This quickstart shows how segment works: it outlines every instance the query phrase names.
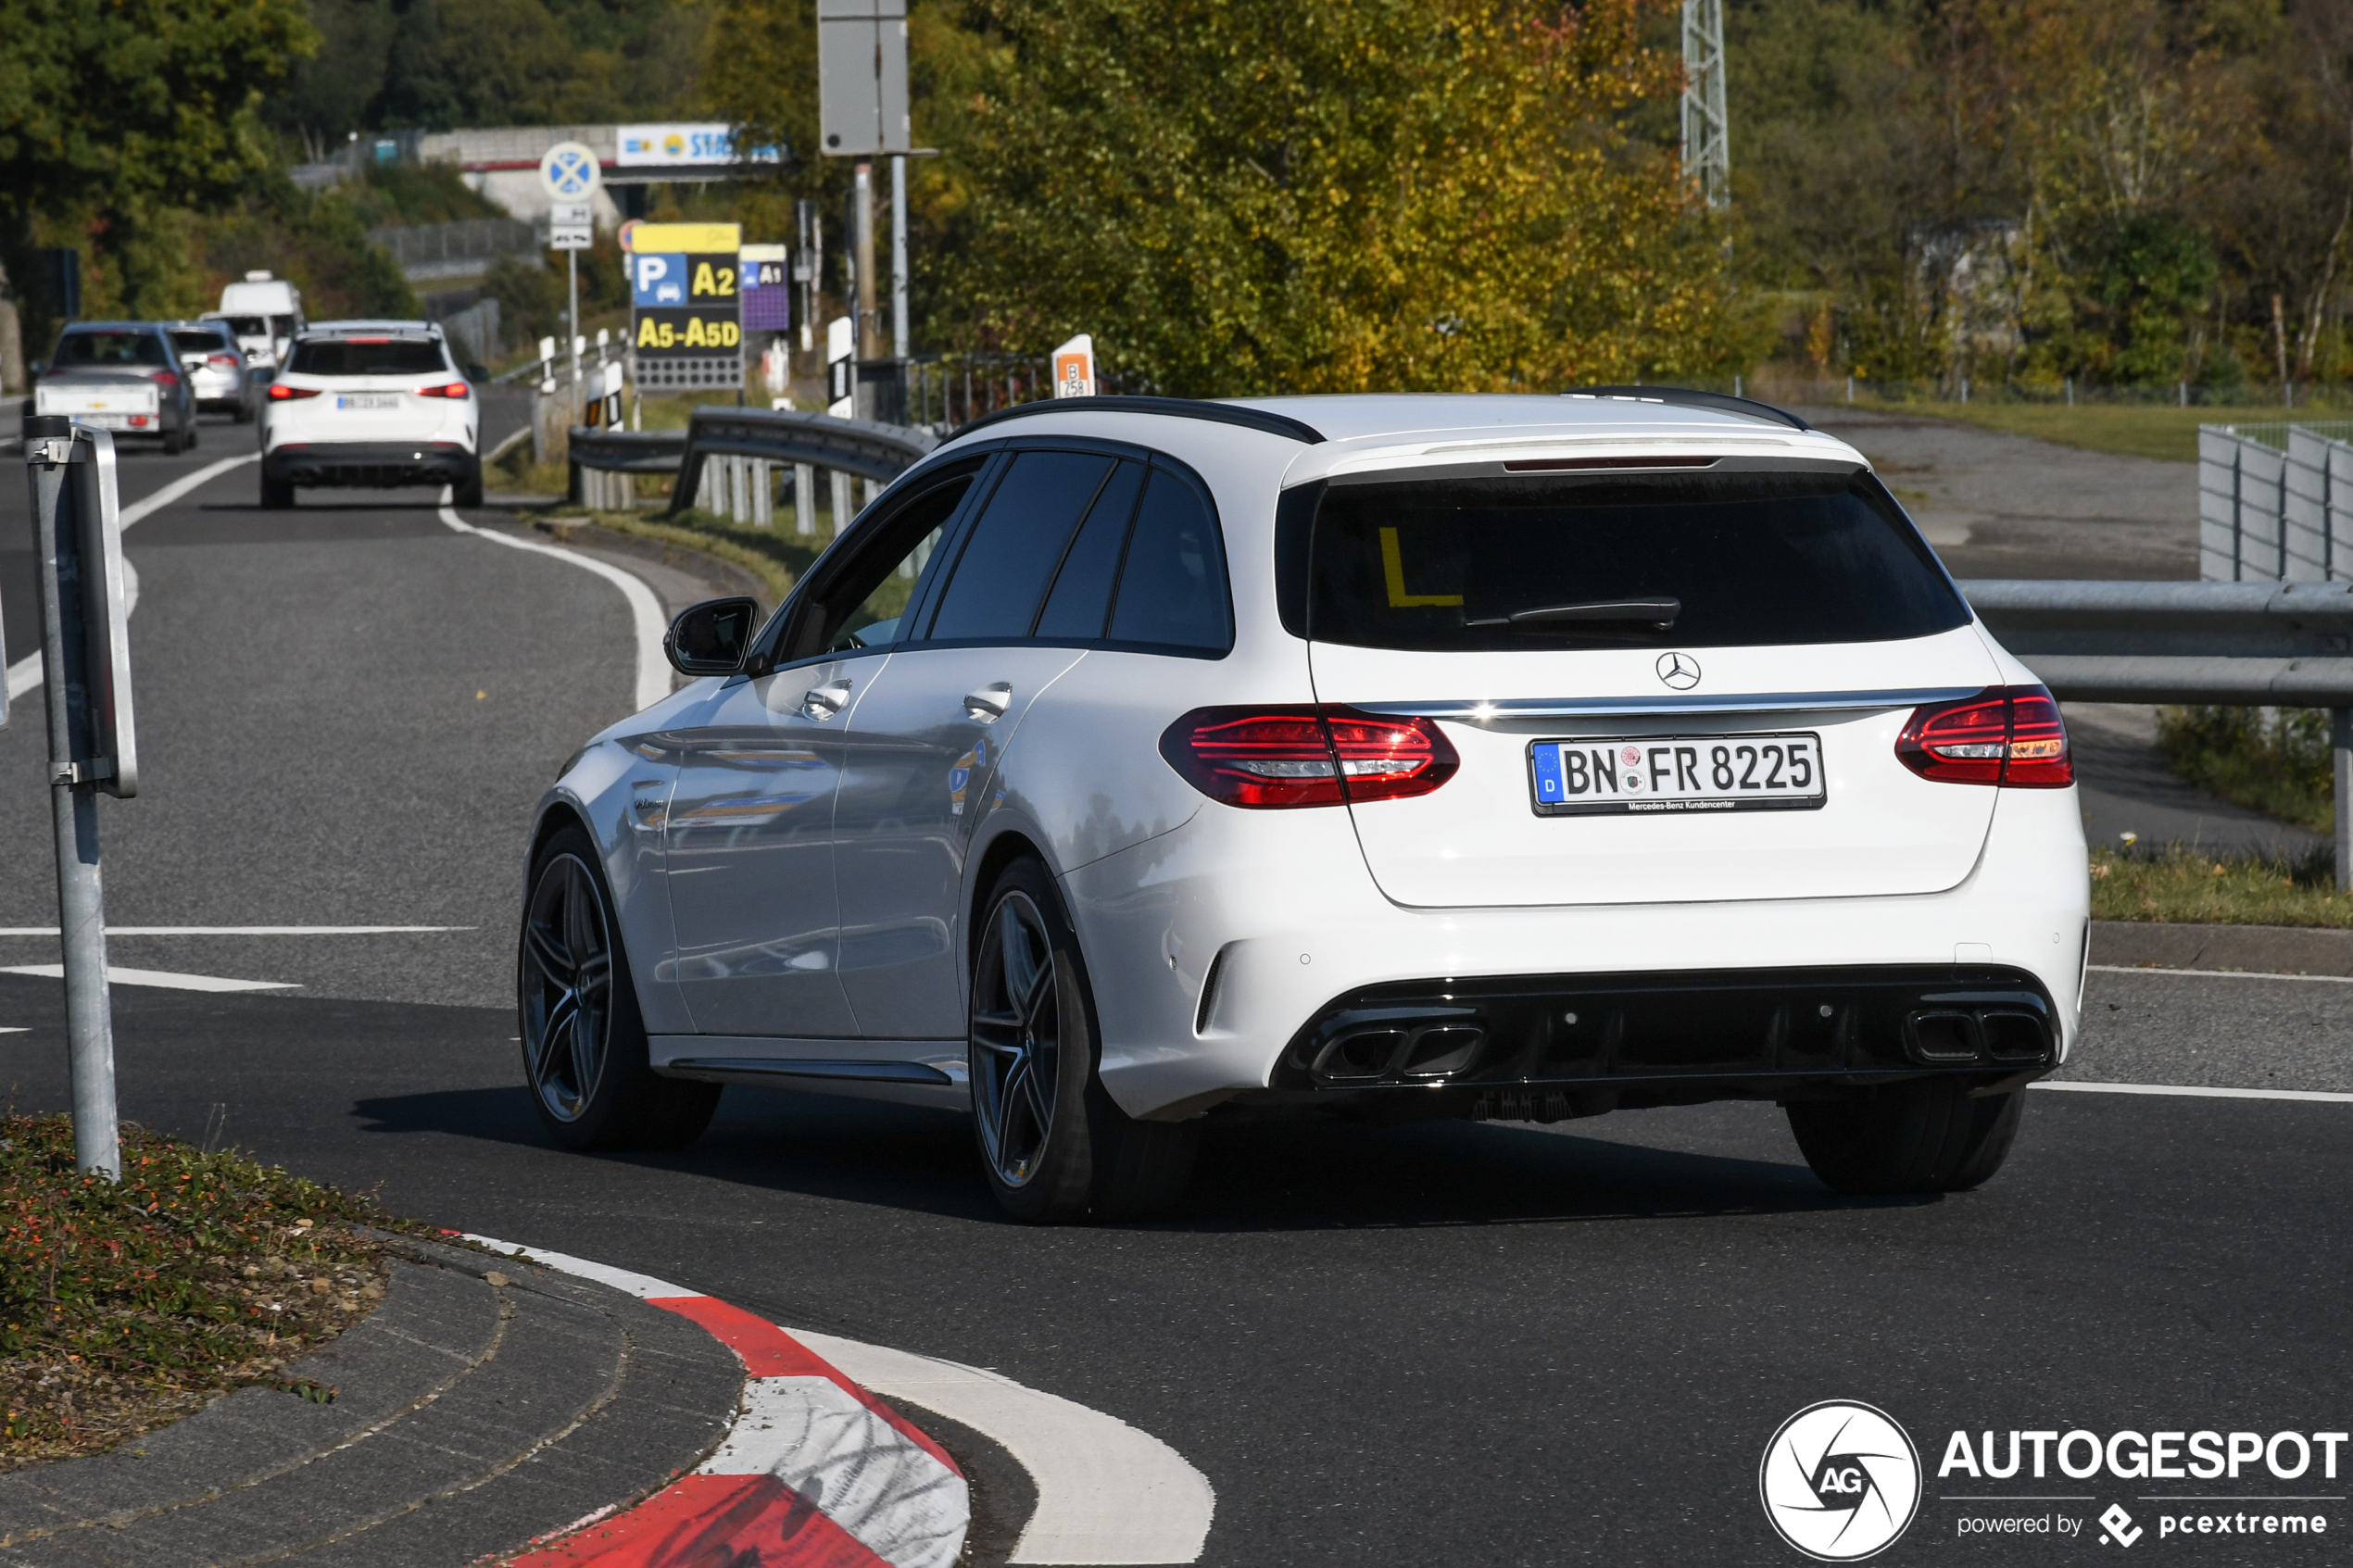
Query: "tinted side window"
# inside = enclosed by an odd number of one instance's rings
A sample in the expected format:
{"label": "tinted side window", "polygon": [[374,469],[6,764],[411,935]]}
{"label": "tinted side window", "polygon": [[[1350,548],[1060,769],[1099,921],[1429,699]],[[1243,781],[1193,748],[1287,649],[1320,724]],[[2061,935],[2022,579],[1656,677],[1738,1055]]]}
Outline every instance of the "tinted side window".
{"label": "tinted side window", "polygon": [[1146,471],[1140,463],[1123,461],[1101,492],[1063,561],[1036,629],[1037,637],[1092,639],[1102,637],[1113,589],[1131,520]]}
{"label": "tinted side window", "polygon": [[901,616],[915,601],[924,571],[972,480],[968,474],[952,479],[916,496],[829,589],[822,647],[830,653],[887,646],[902,640]]}
{"label": "tinted side window", "polygon": [[1167,470],[1154,470],[1142,500],[1120,576],[1117,600],[1109,632],[1110,640],[1221,653],[1231,647],[1229,599],[1218,529],[1205,499],[1191,484]]}
{"label": "tinted side window", "polygon": [[1031,451],[1018,453],[970,531],[928,633],[933,640],[1026,638],[1045,591],[1075,528],[1112,467],[1112,458],[1088,454]]}

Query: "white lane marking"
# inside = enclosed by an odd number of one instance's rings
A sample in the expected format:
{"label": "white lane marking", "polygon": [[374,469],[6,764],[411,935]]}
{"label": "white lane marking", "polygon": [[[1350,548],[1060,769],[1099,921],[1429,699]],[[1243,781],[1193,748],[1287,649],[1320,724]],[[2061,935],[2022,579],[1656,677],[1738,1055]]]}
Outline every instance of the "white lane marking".
{"label": "white lane marking", "polygon": [[[120,528],[126,529],[216,477],[259,458],[258,452],[223,459],[172,482],[141,501],[120,508]],[[41,654],[29,654],[6,669],[6,693],[12,701],[42,684]],[[126,558],[126,616],[135,608],[138,593],[136,572]]]}
{"label": "white lane marking", "polygon": [[[107,965],[106,971],[107,984],[206,992],[242,992],[300,987],[295,983],[274,983],[120,967]],[[63,964],[41,964],[0,967],[0,973],[62,979],[65,972]]]}
{"label": "white lane marking", "polygon": [[856,1382],[886,1399],[900,1399],[978,1430],[1004,1448],[1027,1470],[1038,1488],[1038,1504],[1008,1562],[1015,1564],[1161,1565],[1195,1562],[1201,1556],[1213,1518],[1215,1496],[1208,1479],[1166,1443],[1108,1414],[978,1368],[790,1327],[787,1331]]}
{"label": "white lane marking", "polygon": [[30,1032],[28,1026],[0,1026],[0,1034]]}
{"label": "white lane marking", "polygon": [[2029,1086],[2042,1089],[2115,1094],[2280,1100],[2329,1103],[2353,1103],[2353,1093],[2179,1085],[2039,1080]]}
{"label": "white lane marking", "polygon": [[[1009,1563],[1114,1568],[1118,1565],[1170,1565],[1199,1561],[1214,1514],[1214,1495],[1209,1480],[1166,1443],[1101,1411],[1014,1382],[993,1372],[788,1326],[785,1331],[853,1381],[886,1399],[902,1399],[980,1431],[1023,1463],[1038,1488],[1038,1503]],[[464,1239],[610,1285],[643,1298],[699,1296],[701,1292],[609,1265],[469,1234]]]}
{"label": "white lane marking", "polygon": [[2221,971],[2147,966],[2125,966],[2093,964],[2086,966],[2090,971],[2108,973],[2187,975],[2218,978],[2281,980],[2353,985],[2353,977],[2265,972]]}
{"label": "white lane marking", "polygon": [[635,709],[642,710],[667,697],[672,692],[672,671],[661,644],[668,623],[657,596],[640,578],[607,562],[571,550],[522,539],[465,523],[449,504],[450,492],[445,488],[439,516],[447,527],[523,551],[548,556],[603,577],[619,587],[629,605],[636,643]]}
{"label": "white lane marking", "polygon": [[810,1502],[892,1568],[951,1568],[961,1554],[970,1520],[969,1484],[838,1383],[824,1376],[770,1376],[747,1379],[740,1411],[720,1448],[696,1472],[705,1475],[771,1475],[789,1492]]}
{"label": "white lane marking", "polygon": [[[108,925],[105,934],[113,936],[230,935],[236,936],[259,936],[372,935],[464,932],[480,929],[473,926],[403,925],[349,925],[127,926]],[[0,927],[0,936],[57,936],[62,934],[59,927]]]}

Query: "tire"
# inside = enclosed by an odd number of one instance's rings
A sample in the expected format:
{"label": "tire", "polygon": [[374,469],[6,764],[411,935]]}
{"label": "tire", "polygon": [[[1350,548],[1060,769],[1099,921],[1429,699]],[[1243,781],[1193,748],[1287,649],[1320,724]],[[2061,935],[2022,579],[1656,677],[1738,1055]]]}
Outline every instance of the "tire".
{"label": "tire", "polygon": [[263,509],[287,509],[296,506],[295,487],[290,482],[271,480],[265,473],[260,482],[259,504]]}
{"label": "tire", "polygon": [[165,434],[162,439],[162,453],[168,457],[175,457],[180,455],[193,443],[185,431],[174,431]]}
{"label": "tire", "polygon": [[468,477],[453,488],[452,505],[457,508],[478,508],[484,505],[484,483],[480,463],[478,459],[471,466]]}
{"label": "tire", "polygon": [[557,1145],[574,1151],[681,1148],[700,1135],[716,1108],[722,1086],[660,1077],[649,1067],[647,1036],[601,861],[585,830],[573,823],[553,834],[534,859],[518,954],[519,1024],[526,1083],[542,1123]]}
{"label": "tire", "polygon": [[1191,1124],[1140,1122],[1126,1115],[1103,1088],[1100,1078],[1097,1018],[1086,967],[1050,873],[1038,860],[1023,858],[1004,869],[985,902],[968,1006],[968,1055],[975,1137],[987,1179],[1000,1206],[1014,1218],[1032,1223],[1064,1223],[1086,1218],[1143,1218],[1167,1213],[1182,1199],[1198,1148],[1198,1129]]}
{"label": "tire", "polygon": [[1797,1102],[1787,1107],[1791,1127],[1802,1152],[1819,1179],[1837,1191],[1856,1195],[1962,1191],[1981,1185],[1998,1172],[2013,1144],[2027,1097],[2023,1089],[1971,1099],[1964,1084],[1943,1078],[1888,1085],[1842,1102]]}
{"label": "tire", "polygon": [[242,425],[254,423],[257,416],[255,408],[251,401],[241,401],[235,408],[233,416],[235,423]]}

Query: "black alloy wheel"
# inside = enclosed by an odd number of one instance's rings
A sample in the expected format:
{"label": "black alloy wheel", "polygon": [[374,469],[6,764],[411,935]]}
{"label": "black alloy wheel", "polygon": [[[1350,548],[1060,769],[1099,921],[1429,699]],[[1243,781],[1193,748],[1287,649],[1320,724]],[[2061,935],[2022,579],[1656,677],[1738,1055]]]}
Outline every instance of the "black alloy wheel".
{"label": "black alloy wheel", "polygon": [[588,834],[575,824],[554,833],[535,859],[518,955],[519,1022],[524,1073],[542,1123],[559,1145],[573,1149],[681,1148],[699,1135],[717,1106],[721,1085],[663,1078],[650,1069],[647,1035],[609,890]]}
{"label": "black alloy wheel", "polygon": [[608,1051],[612,983],[612,945],[609,921],[592,872],[576,854],[566,852],[548,860],[534,887],[525,921],[522,969],[522,1045],[531,1085],[546,1116],[573,1123],[585,1112],[603,1073]]}
{"label": "black alloy wheel", "polygon": [[1098,1026],[1087,969],[1051,872],[1037,859],[1023,858],[1005,867],[986,904],[970,992],[968,1068],[976,1139],[990,1186],[1003,1210],[1021,1221],[1047,1223],[1164,1214],[1176,1206],[1189,1182],[1199,1139],[1198,1123],[1144,1122],[1126,1116],[1103,1086],[1099,1073]]}
{"label": "black alloy wheel", "polygon": [[1026,1188],[1037,1179],[1044,1164],[1061,1096],[1062,1025],[1057,967],[1044,916],[1028,893],[1015,887],[998,899],[985,935],[975,974],[970,1019],[972,1095],[982,1152],[997,1182],[1011,1189]]}

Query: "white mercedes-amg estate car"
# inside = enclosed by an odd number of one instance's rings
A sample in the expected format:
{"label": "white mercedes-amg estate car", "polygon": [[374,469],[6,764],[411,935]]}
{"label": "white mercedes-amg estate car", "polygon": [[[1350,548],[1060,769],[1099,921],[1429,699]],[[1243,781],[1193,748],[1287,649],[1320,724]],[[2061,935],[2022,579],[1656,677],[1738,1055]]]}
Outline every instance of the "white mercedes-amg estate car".
{"label": "white mercedes-amg estate car", "polygon": [[453,486],[457,506],[482,505],[482,476],[478,454],[479,400],[449,353],[439,326],[424,320],[344,320],[313,324],[296,336],[262,404],[260,505],[268,509],[293,506],[297,487]]}
{"label": "white mercedes-amg estate car", "polygon": [[568,1148],[677,1146],[700,1132],[724,1083],[773,1085],[971,1110],[986,1178],[1013,1214],[1038,1222],[1163,1210],[1181,1195],[1201,1129],[1218,1119],[1279,1115],[1543,1121],[1732,1098],[1778,1101],[1818,1176],[1853,1194],[1969,1188],[2003,1162],[2032,1080],[2061,1064],[2076,1034],[2088,927],[2086,859],[2067,737],[2050,694],[1984,631],[1913,524],[1854,448],[1763,404],[1657,388],[1607,388],[1559,396],[1350,396],[1212,403],[1113,396],[1029,404],[974,422],[890,484],[763,621],[749,598],[698,605],[672,625],[671,658],[693,683],[594,739],[565,767],[536,817],[519,959],[524,1069],[549,1133]]}

